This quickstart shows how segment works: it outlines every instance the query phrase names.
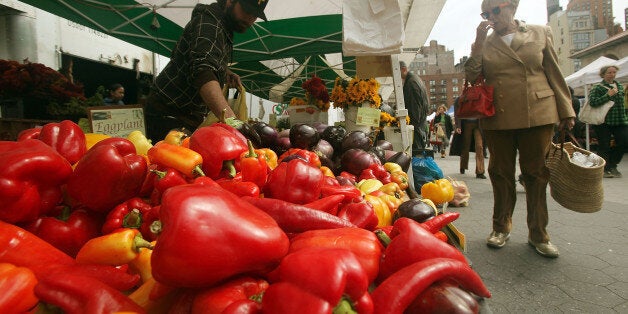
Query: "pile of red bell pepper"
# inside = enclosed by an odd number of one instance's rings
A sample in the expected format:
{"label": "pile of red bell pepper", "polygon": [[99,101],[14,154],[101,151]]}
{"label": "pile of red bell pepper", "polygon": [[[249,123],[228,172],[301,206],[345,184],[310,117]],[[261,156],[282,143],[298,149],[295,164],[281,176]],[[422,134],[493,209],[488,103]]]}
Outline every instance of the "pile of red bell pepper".
{"label": "pile of red bell pepper", "polygon": [[436,304],[461,303],[477,313],[477,298],[491,296],[478,275],[468,265],[463,254],[438,236],[441,229],[459,217],[457,213],[445,213],[421,223],[403,217],[392,223],[392,214],[404,199],[408,176],[396,164],[370,165],[358,176],[345,172],[336,178],[313,151],[292,148],[279,156],[269,148],[255,147],[236,129],[222,122],[200,128],[184,141],[176,129],[158,144],[136,143],[123,138],[105,137],[87,149],[86,136],[74,122],[64,121],[21,132],[18,141],[0,141],[0,292],[0,312],[37,312],[52,304],[68,313],[296,313],[402,313],[406,311],[422,311]]}

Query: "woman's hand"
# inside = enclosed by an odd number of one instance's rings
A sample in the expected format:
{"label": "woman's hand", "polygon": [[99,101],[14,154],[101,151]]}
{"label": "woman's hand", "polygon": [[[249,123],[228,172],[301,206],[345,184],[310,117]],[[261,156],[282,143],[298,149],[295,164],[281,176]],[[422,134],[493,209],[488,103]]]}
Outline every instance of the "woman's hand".
{"label": "woman's hand", "polygon": [[575,124],[575,118],[571,117],[570,118],[566,118],[561,120],[559,126],[559,130],[572,130]]}
{"label": "woman's hand", "polygon": [[480,45],[483,43],[487,36],[488,30],[493,28],[493,22],[486,20],[482,20],[484,21],[481,21],[476,30],[476,39],[475,41],[477,47],[478,43]]}
{"label": "woman's hand", "polygon": [[615,87],[613,88],[608,90],[608,95],[611,97],[617,94],[618,93],[618,89]]}

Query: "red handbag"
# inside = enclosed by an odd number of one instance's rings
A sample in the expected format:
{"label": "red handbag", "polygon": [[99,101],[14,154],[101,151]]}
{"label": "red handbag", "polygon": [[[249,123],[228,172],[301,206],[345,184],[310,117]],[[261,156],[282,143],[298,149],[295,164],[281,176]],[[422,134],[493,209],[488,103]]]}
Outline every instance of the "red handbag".
{"label": "red handbag", "polygon": [[479,75],[474,84],[470,85],[468,81],[465,81],[465,85],[461,96],[459,97],[457,106],[455,112],[456,117],[462,119],[478,119],[490,117],[495,114],[495,108],[493,102],[493,94],[494,90],[492,86],[485,85],[484,76]]}

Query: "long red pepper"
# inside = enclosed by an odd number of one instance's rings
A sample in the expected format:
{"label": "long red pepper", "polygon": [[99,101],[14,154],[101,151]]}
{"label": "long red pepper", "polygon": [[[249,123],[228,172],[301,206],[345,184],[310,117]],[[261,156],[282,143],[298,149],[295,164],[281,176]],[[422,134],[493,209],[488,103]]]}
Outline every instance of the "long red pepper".
{"label": "long red pepper", "polygon": [[357,227],[348,221],[324,212],[306,207],[302,205],[292,203],[277,199],[263,198],[243,197],[244,200],[254,205],[268,214],[274,219],[284,232],[298,233],[309,230],[322,229],[329,229],[347,227]]}
{"label": "long red pepper", "polygon": [[329,195],[303,205],[306,207],[322,211],[333,215],[337,215],[340,203],[342,202],[345,197],[340,194],[335,194],[333,195]]}
{"label": "long red pepper", "polygon": [[415,298],[434,282],[447,278],[454,279],[462,288],[482,297],[490,298],[491,294],[486,287],[477,273],[470,268],[467,264],[456,260],[445,258],[435,258],[417,262],[401,269],[382,282],[371,294],[375,309],[374,313],[401,314],[411,303]]}
{"label": "long red pepper", "polygon": [[420,224],[424,228],[434,234],[435,234],[448,224],[456,220],[461,214],[457,212],[446,212],[436,216]]}

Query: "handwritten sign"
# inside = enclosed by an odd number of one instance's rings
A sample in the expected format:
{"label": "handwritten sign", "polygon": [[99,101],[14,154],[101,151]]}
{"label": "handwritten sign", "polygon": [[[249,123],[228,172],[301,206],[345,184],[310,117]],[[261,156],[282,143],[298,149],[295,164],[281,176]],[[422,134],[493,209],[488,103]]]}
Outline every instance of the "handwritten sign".
{"label": "handwritten sign", "polygon": [[375,108],[363,107],[358,108],[356,121],[356,125],[362,125],[366,126],[379,127],[380,117],[380,110]]}
{"label": "handwritten sign", "polygon": [[97,133],[104,134],[116,137],[121,137],[126,138],[128,134],[135,130],[139,130],[146,135],[146,131],[143,107],[140,105],[117,105],[115,106],[105,106],[91,107],[87,108],[91,128],[93,133]]}

